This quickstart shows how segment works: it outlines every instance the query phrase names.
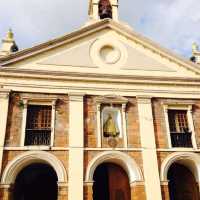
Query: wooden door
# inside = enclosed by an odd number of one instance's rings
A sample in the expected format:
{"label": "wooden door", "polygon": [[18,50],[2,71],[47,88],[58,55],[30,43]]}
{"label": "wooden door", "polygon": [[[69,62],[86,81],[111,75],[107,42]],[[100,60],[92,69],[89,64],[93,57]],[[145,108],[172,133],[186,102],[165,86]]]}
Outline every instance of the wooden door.
{"label": "wooden door", "polygon": [[170,200],[200,200],[199,195],[199,188],[197,184],[194,176],[189,169],[188,169],[182,165],[179,164],[175,164],[171,166],[168,173],[169,184]]}
{"label": "wooden door", "polygon": [[125,171],[120,167],[116,165],[110,164],[108,164],[108,176],[109,188],[110,200],[130,200],[130,185],[128,177]]}
{"label": "wooden door", "polygon": [[94,174],[93,196],[93,200],[129,200],[131,199],[129,179],[125,171],[120,167],[114,164],[109,163],[105,163],[97,167],[97,168]]}

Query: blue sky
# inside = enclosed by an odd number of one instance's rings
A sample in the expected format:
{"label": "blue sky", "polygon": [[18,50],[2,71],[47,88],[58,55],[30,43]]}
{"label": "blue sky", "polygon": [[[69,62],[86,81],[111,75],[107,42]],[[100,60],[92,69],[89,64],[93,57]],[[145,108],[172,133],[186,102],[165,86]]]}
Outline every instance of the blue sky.
{"label": "blue sky", "polygon": [[[121,20],[129,24],[134,30],[158,43],[162,46],[172,50],[178,54],[188,57],[191,55],[191,46],[194,41],[200,44],[200,4],[199,0],[119,0],[120,7],[119,10],[120,20]],[[17,43],[20,49],[30,47],[58,36],[66,34],[84,25],[88,18],[87,14],[88,10],[88,0],[9,0],[0,0],[0,38],[4,37],[10,26],[14,31]]]}

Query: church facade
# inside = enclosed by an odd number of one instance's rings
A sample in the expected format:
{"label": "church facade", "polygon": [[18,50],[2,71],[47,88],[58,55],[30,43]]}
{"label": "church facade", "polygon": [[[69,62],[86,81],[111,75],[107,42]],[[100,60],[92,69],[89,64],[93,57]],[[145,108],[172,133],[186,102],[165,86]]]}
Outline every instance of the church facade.
{"label": "church facade", "polygon": [[179,57],[137,33],[130,27],[118,19],[118,0],[89,0],[89,20],[83,27],[71,33],[31,48],[19,51],[11,29],[4,40],[0,54],[0,161],[0,200],[6,200],[174,200],[199,200],[200,182],[200,65],[200,52],[197,45],[193,45],[193,56],[191,61]]}

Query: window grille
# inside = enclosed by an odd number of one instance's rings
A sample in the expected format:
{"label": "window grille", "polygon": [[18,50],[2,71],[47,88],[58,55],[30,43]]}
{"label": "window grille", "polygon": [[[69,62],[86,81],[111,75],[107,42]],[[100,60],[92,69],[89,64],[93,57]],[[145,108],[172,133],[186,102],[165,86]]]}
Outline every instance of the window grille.
{"label": "window grille", "polygon": [[183,110],[168,110],[168,114],[170,131],[172,146],[175,147],[192,147],[192,140],[191,138],[192,134],[189,130],[187,115],[187,111]]}
{"label": "window grille", "polygon": [[52,110],[52,106],[28,105],[27,110],[27,119],[26,128],[25,145],[50,145],[51,131],[51,124]]}

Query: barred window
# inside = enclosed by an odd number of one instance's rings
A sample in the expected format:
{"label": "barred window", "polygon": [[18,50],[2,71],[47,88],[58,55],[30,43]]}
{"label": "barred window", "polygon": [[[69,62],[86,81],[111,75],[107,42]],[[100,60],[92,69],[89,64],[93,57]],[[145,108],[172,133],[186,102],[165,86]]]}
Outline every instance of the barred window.
{"label": "barred window", "polygon": [[26,128],[25,145],[50,145],[51,133],[51,124],[52,110],[52,106],[40,105],[28,105],[27,110],[27,119]]}
{"label": "barred window", "polygon": [[188,131],[189,127],[188,126],[187,111],[181,110],[168,110],[169,124],[170,128],[170,132],[183,132]]}
{"label": "barred window", "polygon": [[28,105],[27,112],[27,124],[26,129],[50,129],[51,127],[51,106],[47,106],[33,105]]}

